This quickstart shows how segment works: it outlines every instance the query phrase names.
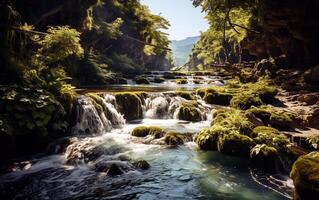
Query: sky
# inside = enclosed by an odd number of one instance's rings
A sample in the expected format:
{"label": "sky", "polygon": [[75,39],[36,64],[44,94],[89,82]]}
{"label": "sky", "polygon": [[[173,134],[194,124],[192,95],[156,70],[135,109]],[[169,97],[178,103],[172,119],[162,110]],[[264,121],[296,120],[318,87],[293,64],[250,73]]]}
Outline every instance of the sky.
{"label": "sky", "polygon": [[141,0],[141,3],[148,6],[154,14],[160,14],[165,18],[170,21],[171,26],[168,31],[170,40],[181,40],[193,36],[198,36],[201,31],[205,31],[208,27],[208,23],[204,18],[204,13],[201,13],[201,8],[195,8],[192,4],[192,0]]}

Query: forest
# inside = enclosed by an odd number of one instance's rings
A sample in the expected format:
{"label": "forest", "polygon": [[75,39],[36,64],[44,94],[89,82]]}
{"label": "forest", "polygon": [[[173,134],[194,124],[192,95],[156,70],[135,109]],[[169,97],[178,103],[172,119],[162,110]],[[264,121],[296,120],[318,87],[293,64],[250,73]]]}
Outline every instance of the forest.
{"label": "forest", "polygon": [[172,23],[161,14],[154,14],[149,7],[139,0],[23,0],[0,0],[0,199],[215,199],[257,199],[268,200],[291,199],[298,200],[319,199],[319,23],[319,0],[186,0],[205,14],[209,29],[202,31],[185,64],[177,65],[174,61],[168,31]]}

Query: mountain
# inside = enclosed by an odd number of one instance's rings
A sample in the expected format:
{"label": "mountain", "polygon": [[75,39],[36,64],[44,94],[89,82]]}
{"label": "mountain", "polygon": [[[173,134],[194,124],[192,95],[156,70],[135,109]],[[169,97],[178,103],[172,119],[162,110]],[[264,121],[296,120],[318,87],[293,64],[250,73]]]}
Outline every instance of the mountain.
{"label": "mountain", "polygon": [[175,63],[177,66],[184,65],[187,61],[188,57],[191,53],[193,47],[196,42],[198,41],[199,37],[200,36],[195,36],[193,37],[189,37],[185,39],[181,40],[172,40],[171,42],[171,46],[174,58]]}

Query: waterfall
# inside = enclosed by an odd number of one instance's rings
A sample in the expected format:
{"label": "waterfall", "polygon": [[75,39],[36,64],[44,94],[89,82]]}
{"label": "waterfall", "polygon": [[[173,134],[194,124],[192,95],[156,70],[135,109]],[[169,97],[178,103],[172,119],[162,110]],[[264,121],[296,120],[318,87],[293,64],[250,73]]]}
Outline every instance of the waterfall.
{"label": "waterfall", "polygon": [[102,112],[97,109],[90,98],[84,95],[78,97],[77,101],[76,110],[76,122],[71,131],[73,135],[94,134],[102,134],[106,132],[111,130],[111,129],[125,124],[125,120],[122,114],[119,113],[116,108],[116,103],[114,95],[105,95],[102,99],[102,103],[103,103],[102,107],[104,108]]}

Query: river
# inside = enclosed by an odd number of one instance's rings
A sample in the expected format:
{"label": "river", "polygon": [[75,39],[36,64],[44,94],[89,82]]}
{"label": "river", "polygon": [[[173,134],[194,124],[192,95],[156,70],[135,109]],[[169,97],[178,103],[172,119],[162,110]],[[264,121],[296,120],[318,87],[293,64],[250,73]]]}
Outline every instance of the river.
{"label": "river", "polygon": [[[202,114],[202,120],[198,122],[190,122],[177,119],[176,112],[180,103],[188,100],[173,94],[177,89],[190,91],[200,87],[223,84],[223,78],[208,75],[180,77],[188,80],[186,84],[178,85],[172,80],[167,80],[162,83],[146,85],[137,85],[131,80],[128,85],[117,85],[105,88],[83,90],[82,94],[91,91],[98,93],[103,99],[104,106],[108,108],[108,113],[99,113],[87,96],[83,95],[78,96],[77,114],[70,138],[72,142],[61,152],[61,143],[51,144],[51,153],[35,155],[28,159],[22,158],[14,163],[11,171],[0,175],[0,199],[58,199],[137,199],[141,200],[164,199],[217,199],[234,199],[269,200],[290,199],[293,188],[292,182],[286,174],[267,174],[252,168],[248,160],[224,155],[217,152],[203,152],[197,149],[196,145],[193,141],[174,147],[163,144],[161,140],[148,137],[144,138],[132,137],[131,133],[134,128],[141,125],[156,125],[167,131],[175,131],[187,134],[195,134],[202,129],[210,126],[212,111],[217,110],[218,106],[206,104],[200,97],[195,96]],[[143,101],[143,119],[139,120],[128,121],[118,110],[113,91],[147,91],[147,96]],[[113,164],[120,166],[123,174],[116,176],[109,176],[104,169]],[[150,165],[150,169],[144,170],[136,168],[132,163],[138,160],[146,160]],[[150,78],[161,76],[160,71],[146,76]],[[201,80],[200,84],[194,84],[194,79]]]}

